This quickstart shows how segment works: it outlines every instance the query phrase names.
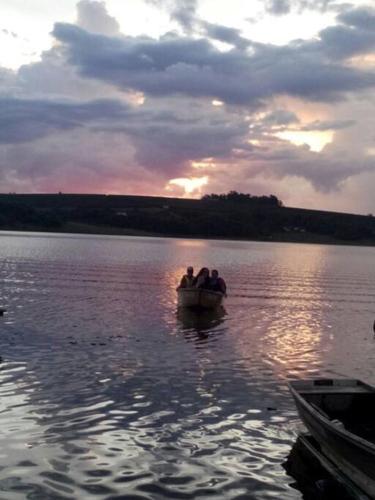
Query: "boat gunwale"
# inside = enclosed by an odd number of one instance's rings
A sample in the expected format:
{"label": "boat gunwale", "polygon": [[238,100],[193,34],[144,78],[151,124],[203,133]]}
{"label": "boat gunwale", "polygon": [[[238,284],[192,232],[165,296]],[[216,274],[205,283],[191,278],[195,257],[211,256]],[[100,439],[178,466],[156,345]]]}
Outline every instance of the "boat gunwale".
{"label": "boat gunwale", "polygon": [[192,308],[205,310],[214,309],[221,307],[226,296],[226,294],[220,291],[213,290],[202,288],[190,287],[186,288],[182,288],[178,287],[177,290],[177,297],[178,295],[177,304],[177,308]]}
{"label": "boat gunwale", "polygon": [[[293,381],[288,383],[288,387],[293,396],[303,407],[303,408],[317,420],[321,422],[335,434],[342,438],[359,447],[374,454],[375,454],[375,444],[351,432],[344,428],[337,427],[332,421],[317,410],[297,391],[293,385]],[[369,389],[369,393],[375,392],[375,389],[371,386],[360,381],[359,382]],[[301,420],[305,423],[301,414],[300,416]],[[321,390],[322,394],[324,394],[324,390]],[[298,413],[300,413],[297,406]],[[319,386],[323,388],[325,386]],[[297,380],[296,382],[301,382]]]}
{"label": "boat gunwale", "polygon": [[189,292],[198,292],[202,293],[202,292],[217,296],[224,297],[225,295],[224,293],[220,291],[212,290],[204,288],[188,287],[182,287],[177,288],[178,293],[179,292],[184,292],[182,293]]}
{"label": "boat gunwale", "polygon": [[[302,444],[315,458],[326,471],[343,487],[355,498],[359,500],[370,500],[370,498],[351,478],[347,476],[333,460],[325,455],[322,451],[321,445],[311,433],[302,433],[298,438]],[[316,442],[319,447],[319,449],[314,446],[314,442],[311,442],[309,438],[312,438]]]}

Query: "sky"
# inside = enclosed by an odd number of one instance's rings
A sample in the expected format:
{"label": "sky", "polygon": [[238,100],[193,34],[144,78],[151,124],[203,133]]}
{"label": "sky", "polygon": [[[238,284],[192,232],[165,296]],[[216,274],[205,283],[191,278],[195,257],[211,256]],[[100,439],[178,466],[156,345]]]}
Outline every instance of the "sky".
{"label": "sky", "polygon": [[289,206],[360,213],[375,213],[375,0],[178,0],[65,0],[61,2],[46,0],[0,0],[0,192],[35,193],[99,193],[194,197],[233,190],[258,195],[274,194]]}

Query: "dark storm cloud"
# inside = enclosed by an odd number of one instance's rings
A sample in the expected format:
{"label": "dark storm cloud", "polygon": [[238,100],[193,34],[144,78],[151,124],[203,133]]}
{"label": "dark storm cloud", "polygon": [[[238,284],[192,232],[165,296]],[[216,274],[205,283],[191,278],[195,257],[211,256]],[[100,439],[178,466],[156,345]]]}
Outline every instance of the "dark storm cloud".
{"label": "dark storm cloud", "polygon": [[85,103],[74,103],[19,99],[15,98],[0,97],[0,144],[8,144],[32,141],[45,136],[55,131],[68,130],[79,127],[82,127],[91,122],[101,120],[111,120],[126,116],[126,108],[115,101],[102,100]]}
{"label": "dark storm cloud", "polygon": [[60,23],[55,25],[53,35],[64,45],[69,61],[78,68],[82,76],[104,81],[124,90],[134,89],[153,96],[165,96],[184,94],[188,96],[216,98],[230,104],[245,104],[255,107],[271,96],[285,94],[316,100],[330,101],[342,98],[344,93],[368,88],[375,85],[375,72],[363,71],[334,61],[338,54],[342,57],[366,50],[373,44],[372,35],[361,31],[340,26],[321,31],[321,41],[297,41],[281,47],[263,44],[252,44],[252,53],[234,48],[226,52],[220,51],[206,39],[196,39],[169,34],[157,40],[144,37],[131,37],[115,38],[89,33],[74,25]]}

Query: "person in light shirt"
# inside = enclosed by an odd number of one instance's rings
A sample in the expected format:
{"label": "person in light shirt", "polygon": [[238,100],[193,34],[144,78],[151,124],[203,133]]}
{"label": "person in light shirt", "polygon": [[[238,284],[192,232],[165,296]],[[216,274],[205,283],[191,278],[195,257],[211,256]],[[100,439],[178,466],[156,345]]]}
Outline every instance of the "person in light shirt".
{"label": "person in light shirt", "polygon": [[186,274],[182,277],[179,287],[180,288],[189,288],[194,286],[194,281],[195,279],[194,274],[194,270],[192,266],[188,266]]}

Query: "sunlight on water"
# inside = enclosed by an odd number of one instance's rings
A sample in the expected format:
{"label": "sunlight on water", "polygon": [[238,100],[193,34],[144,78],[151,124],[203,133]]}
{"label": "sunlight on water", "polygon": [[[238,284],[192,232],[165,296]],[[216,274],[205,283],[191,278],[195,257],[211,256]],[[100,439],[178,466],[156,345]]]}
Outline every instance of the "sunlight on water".
{"label": "sunlight on water", "polygon": [[[238,499],[301,498],[282,466],[301,426],[285,383],[290,379],[316,376],[349,375],[374,383],[375,344],[372,331],[375,291],[374,248],[361,248],[243,242],[36,234],[1,234],[0,239],[0,304],[8,309],[0,321],[0,421],[3,437],[0,459],[0,489],[5,499],[33,498],[109,498],[142,499],[187,498]],[[218,268],[227,281],[229,295],[223,309],[201,313],[176,308],[176,287],[187,266]]]}

